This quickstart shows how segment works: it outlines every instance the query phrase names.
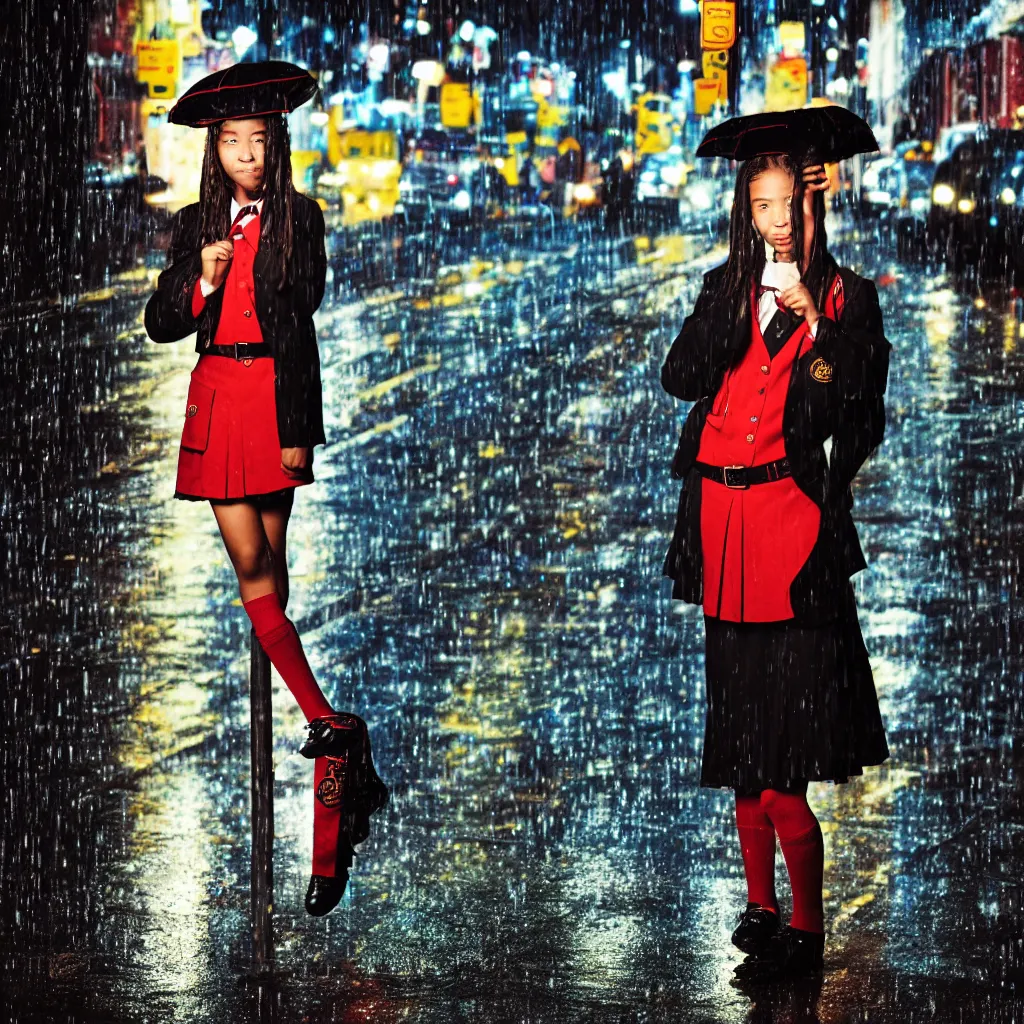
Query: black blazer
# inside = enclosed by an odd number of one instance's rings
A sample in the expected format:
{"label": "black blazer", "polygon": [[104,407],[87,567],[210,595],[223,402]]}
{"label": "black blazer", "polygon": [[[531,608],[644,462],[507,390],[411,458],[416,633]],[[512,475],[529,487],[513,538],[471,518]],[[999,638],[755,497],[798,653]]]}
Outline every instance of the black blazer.
{"label": "black blazer", "polygon": [[[275,364],[275,393],[280,447],[309,447],[325,443],[319,355],[312,316],[323,299],[326,271],[325,228],[322,210],[316,202],[297,192],[292,197],[294,284],[279,292],[275,289],[277,269],[270,243],[262,235],[254,261],[255,310],[264,339],[271,345]],[[198,318],[192,317],[191,304],[196,282],[201,275],[200,205],[196,202],[175,213],[166,268],[158,278],[156,290],[145,308],[145,327],[150,338],[157,342],[174,342],[197,332],[196,351],[201,354],[214,342],[223,300],[223,286],[206,297],[206,303]]]}
{"label": "black blazer", "polygon": [[[783,435],[795,483],[821,508],[821,522],[817,541],[791,587],[790,597],[796,619],[811,624],[826,622],[837,616],[849,577],[866,566],[852,517],[852,480],[868,456],[882,441],[885,425],[884,401],[891,345],[884,336],[881,311],[873,282],[833,263],[829,279],[838,271],[843,282],[844,306],[837,323],[821,315],[813,345],[793,366],[784,409]],[[684,481],[673,535],[662,573],[674,580],[673,597],[698,605],[704,601],[700,525],[701,478],[693,467],[706,417],[730,364],[742,356],[750,342],[752,322],[748,301],[740,312],[730,307],[722,292],[725,265],[708,270],[697,302],[671,347],[660,373],[663,388],[677,398],[694,402],[681,433],[672,467],[673,476]],[[826,460],[823,443],[832,436],[831,459]]]}

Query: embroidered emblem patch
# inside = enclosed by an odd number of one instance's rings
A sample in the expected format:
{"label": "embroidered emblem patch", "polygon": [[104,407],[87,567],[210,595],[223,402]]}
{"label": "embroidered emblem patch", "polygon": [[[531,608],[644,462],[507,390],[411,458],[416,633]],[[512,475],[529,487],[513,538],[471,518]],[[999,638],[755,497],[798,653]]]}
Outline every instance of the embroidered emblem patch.
{"label": "embroidered emblem patch", "polygon": [[824,359],[819,357],[813,361],[809,369],[810,376],[818,382],[827,383],[832,380],[833,373],[833,369],[832,365],[827,363]]}
{"label": "embroidered emblem patch", "polygon": [[326,777],[322,779],[316,791],[316,797],[325,807],[334,808],[340,805],[342,799],[344,778],[346,763],[345,759],[327,757]]}

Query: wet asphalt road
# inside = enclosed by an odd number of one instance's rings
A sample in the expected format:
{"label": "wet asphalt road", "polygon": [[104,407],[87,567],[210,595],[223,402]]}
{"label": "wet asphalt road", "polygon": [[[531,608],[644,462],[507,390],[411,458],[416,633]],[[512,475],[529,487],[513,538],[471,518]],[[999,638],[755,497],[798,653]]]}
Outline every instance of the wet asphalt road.
{"label": "wet asphalt road", "polygon": [[668,471],[682,409],[659,389],[663,351],[694,301],[700,276],[724,251],[678,236],[618,247],[586,237],[428,260],[420,277],[358,295],[339,287],[317,314],[329,445],[316,451],[316,485],[300,490],[290,531],[291,616],[328,696],[367,717],[392,801],[361,848],[343,905],[320,921],[302,911],[311,853],[311,764],[296,755],[303,720],[275,674],[277,962],[269,984],[248,983],[248,624],[208,506],[172,500],[176,451],[193,345],[154,346],[139,322],[150,283],[142,273],[69,308],[6,326],[4,360],[19,367],[23,398],[3,408],[5,552],[2,882],[0,1003],[13,1021],[381,1021],[1006,1022],[1024,1019],[1021,696],[1022,338],[1012,301],[995,294],[974,304],[940,273],[898,265],[886,249],[848,229],[836,255],[877,281],[893,350],[887,441],[858,479],[855,510],[870,568],[855,581],[893,758],[849,785],[812,784],[809,796],[826,832],[826,971],[822,982],[756,994],[732,988],[730,932],[746,897],[729,792],[696,787],[703,726],[702,626],[698,609],[673,604],[660,571],[678,491]]}

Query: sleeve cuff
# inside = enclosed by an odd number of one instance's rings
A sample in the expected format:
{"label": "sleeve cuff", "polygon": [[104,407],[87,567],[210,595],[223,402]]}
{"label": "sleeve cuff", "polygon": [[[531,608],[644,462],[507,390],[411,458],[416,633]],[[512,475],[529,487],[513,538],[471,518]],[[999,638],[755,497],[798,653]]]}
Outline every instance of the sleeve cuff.
{"label": "sleeve cuff", "polygon": [[202,278],[199,278],[193,291],[191,309],[193,318],[198,318],[205,305],[205,297],[206,293],[202,287],[203,283]]}

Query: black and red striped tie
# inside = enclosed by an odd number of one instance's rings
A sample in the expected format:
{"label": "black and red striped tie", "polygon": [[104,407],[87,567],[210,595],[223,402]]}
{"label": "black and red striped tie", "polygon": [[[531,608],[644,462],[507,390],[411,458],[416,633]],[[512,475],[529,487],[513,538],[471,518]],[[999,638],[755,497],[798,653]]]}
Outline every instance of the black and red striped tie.
{"label": "black and red striped tie", "polygon": [[246,216],[250,214],[258,216],[259,212],[258,206],[254,204],[250,204],[242,207],[238,212],[229,230],[229,237],[241,237],[235,236],[234,232],[240,221]]}

